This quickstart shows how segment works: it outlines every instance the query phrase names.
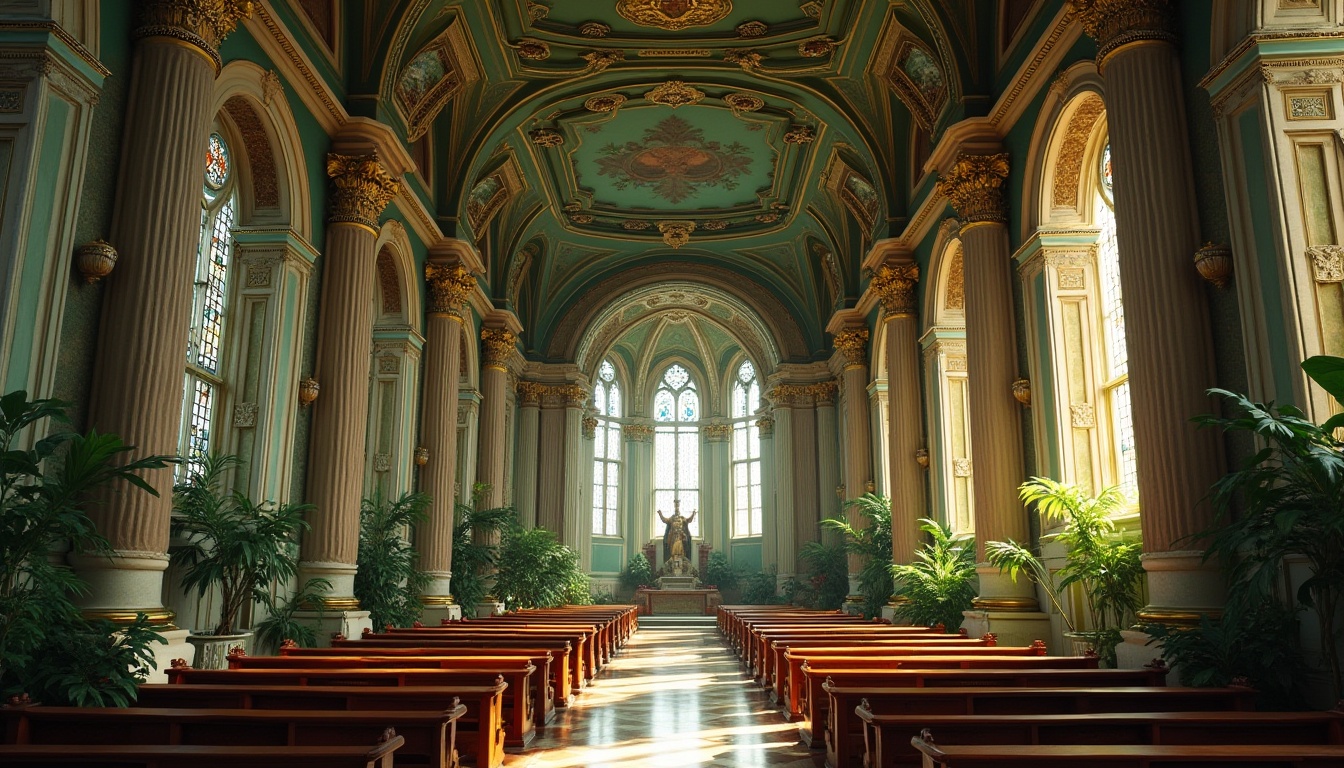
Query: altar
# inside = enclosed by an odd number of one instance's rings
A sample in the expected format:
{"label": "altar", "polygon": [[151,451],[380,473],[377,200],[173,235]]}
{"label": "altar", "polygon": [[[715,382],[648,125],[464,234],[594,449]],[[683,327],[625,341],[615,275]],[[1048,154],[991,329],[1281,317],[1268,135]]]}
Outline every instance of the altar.
{"label": "altar", "polygon": [[635,599],[639,614],[645,616],[694,615],[714,615],[718,606],[723,602],[719,589],[659,589],[641,588],[636,592]]}

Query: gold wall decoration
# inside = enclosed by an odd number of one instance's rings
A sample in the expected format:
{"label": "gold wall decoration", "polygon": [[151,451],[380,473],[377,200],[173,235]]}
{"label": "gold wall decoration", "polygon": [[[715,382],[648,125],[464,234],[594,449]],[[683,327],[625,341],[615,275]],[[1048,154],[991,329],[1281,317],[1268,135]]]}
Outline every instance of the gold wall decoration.
{"label": "gold wall decoration", "polygon": [[916,286],[919,279],[919,266],[913,263],[881,264],[873,273],[870,280],[870,287],[877,295],[882,304],[888,318],[914,318],[917,309]]}
{"label": "gold wall decoration", "polygon": [[1020,378],[1013,381],[1011,385],[1011,391],[1015,399],[1023,406],[1031,406],[1031,385],[1029,380],[1025,378]]}
{"label": "gold wall decoration", "polygon": [[624,221],[622,225],[625,230],[632,231],[643,231],[648,229],[652,226],[649,221],[633,219]]}
{"label": "gold wall decoration", "polygon": [[1285,106],[1285,113],[1289,121],[1312,120],[1330,120],[1334,118],[1333,99],[1332,91],[1328,89],[1310,92],[1290,92],[1284,94]]}
{"label": "gold wall decoration", "polygon": [[299,382],[298,395],[299,403],[301,407],[306,408],[316,400],[320,393],[320,383],[311,377],[306,377]]}
{"label": "gold wall decoration", "polygon": [[329,221],[335,223],[355,223],[376,229],[378,219],[385,207],[397,193],[399,186],[380,162],[376,154],[354,156],[335,153],[328,153],[326,166],[327,174],[332,181],[333,191],[331,195]]}
{"label": "gold wall decoration", "polygon": [[834,347],[846,357],[847,366],[865,366],[867,362],[866,349],[871,334],[865,326],[858,328],[847,328],[835,334],[833,341]]}
{"label": "gold wall decoration", "polygon": [[584,105],[585,109],[597,113],[606,113],[613,112],[620,108],[627,100],[625,96],[618,93],[595,95],[585,100]]}
{"label": "gold wall decoration", "polygon": [[663,237],[663,241],[670,247],[677,249],[689,242],[691,233],[697,228],[694,221],[672,220],[670,221],[660,221],[656,224]]}
{"label": "gold wall decoration", "polygon": [[731,64],[736,64],[746,71],[750,71],[759,68],[762,64],[765,57],[759,52],[752,49],[728,49],[724,55],[724,61]]}
{"label": "gold wall decoration", "polygon": [[549,44],[543,41],[529,38],[524,38],[517,43],[511,45],[520,59],[536,61],[544,60],[550,57],[551,51]]}
{"label": "gold wall decoration", "polygon": [[953,458],[953,475],[957,477],[970,477],[972,474],[972,462],[970,458]]}
{"label": "gold wall decoration", "polygon": [[699,228],[710,231],[721,231],[725,229],[729,226],[729,222],[721,219],[716,219],[712,220],[708,220],[700,223]]}
{"label": "gold wall decoration", "polygon": [[469,271],[459,264],[444,265],[428,261],[425,266],[425,278],[427,287],[428,303],[427,311],[432,315],[438,314],[459,315],[462,308],[476,287],[476,281]]}
{"label": "gold wall decoration", "polygon": [[763,22],[756,20],[750,20],[740,23],[736,28],[736,32],[739,37],[747,39],[761,37],[767,34],[769,30],[768,25]]}
{"label": "gold wall decoration", "polygon": [[702,426],[702,432],[705,436],[707,441],[712,442],[725,442],[732,437],[733,426],[730,424],[715,423]]}
{"label": "gold wall decoration", "polygon": [[616,11],[622,17],[638,25],[672,31],[711,25],[725,18],[732,10],[732,0],[617,0]]}
{"label": "gold wall decoration", "polygon": [[816,132],[811,126],[805,125],[794,125],[789,131],[784,134],[783,139],[788,144],[800,145],[812,143],[816,137]]}
{"label": "gold wall decoration", "polygon": [[772,437],[775,424],[775,420],[769,416],[764,416],[756,420],[755,424],[761,437],[768,438]]}
{"label": "gold wall decoration", "polygon": [[642,58],[709,58],[713,53],[710,49],[698,48],[670,49],[663,48],[661,49],[641,49],[636,52],[636,55]]}
{"label": "gold wall decoration", "polygon": [[923,469],[928,469],[930,465],[930,458],[928,448],[920,448],[915,451],[914,457],[917,464]]}
{"label": "gold wall decoration", "polygon": [[141,24],[133,34],[137,39],[160,37],[175,39],[198,48],[214,61],[216,72],[221,67],[221,61],[217,52],[218,46],[236,27],[241,20],[250,16],[253,10],[253,3],[248,0],[145,0],[141,5]]}
{"label": "gold wall decoration", "polygon": [[423,446],[417,446],[414,450],[414,463],[418,466],[422,467],[428,464],[430,457],[430,453],[427,447]]}
{"label": "gold wall decoration", "polygon": [[1069,0],[1086,33],[1098,43],[1097,60],[1099,67],[1103,66],[1106,58],[1117,49],[1129,43],[1145,40],[1162,40],[1175,43],[1175,12],[1169,0]]}
{"label": "gold wall decoration", "polygon": [[585,416],[582,420],[582,436],[586,439],[593,440],[596,436],[596,430],[598,423],[598,419],[592,416]]}
{"label": "gold wall decoration", "polygon": [[545,385],[531,381],[521,380],[517,383],[516,390],[520,404],[524,407],[539,405],[540,401]]}
{"label": "gold wall decoration", "polygon": [[822,36],[803,41],[798,44],[798,50],[800,55],[806,58],[819,58],[824,57],[832,53],[839,44],[831,38]]}
{"label": "gold wall decoration", "polygon": [[1319,283],[1329,283],[1344,282],[1344,246],[1336,245],[1321,245],[1308,248],[1306,254],[1310,260],[1315,281]]}
{"label": "gold wall decoration", "polygon": [[1089,95],[1073,112],[1057,155],[1053,185],[1052,200],[1054,206],[1059,207],[1077,208],[1086,150],[1091,138],[1094,127],[1105,111],[1104,103],[1099,95]]}
{"label": "gold wall decoration", "polygon": [[753,95],[740,92],[734,92],[724,96],[723,101],[731,108],[734,113],[756,112],[763,108],[765,104],[764,100],[759,97]]}
{"label": "gold wall decoration", "polygon": [[1007,222],[1005,187],[1009,171],[1009,156],[1005,153],[989,155],[962,155],[938,183],[938,192],[949,198],[959,217],[964,223],[987,222]]}
{"label": "gold wall decoration", "polygon": [[573,223],[583,225],[590,224],[594,221],[594,217],[590,214],[586,213],[575,213],[570,215],[570,221]]}
{"label": "gold wall decoration", "polygon": [[696,104],[705,98],[705,93],[679,80],[671,80],[657,86],[645,93],[645,99],[653,103],[676,108],[683,106]]}
{"label": "gold wall decoration", "polygon": [[654,426],[641,424],[628,424],[623,426],[622,431],[623,438],[627,441],[634,442],[643,442],[647,443],[652,442],[655,432]]}
{"label": "gold wall decoration", "polygon": [[580,57],[586,61],[585,74],[597,73],[603,71],[613,64],[624,60],[625,55],[623,50],[595,50],[584,54]]}
{"label": "gold wall decoration", "polygon": [[563,134],[556,129],[543,127],[530,130],[528,133],[529,138],[534,145],[545,148],[554,148],[563,144],[564,140]]}
{"label": "gold wall decoration", "polygon": [[610,26],[604,23],[596,21],[591,21],[581,24],[577,29],[582,36],[593,38],[603,38],[610,34],[611,30]]}
{"label": "gold wall decoration", "polygon": [[75,266],[82,276],[85,284],[93,284],[110,274],[113,270],[118,258],[118,253],[114,247],[101,238],[84,244],[75,248]]}
{"label": "gold wall decoration", "polygon": [[1219,289],[1225,288],[1230,281],[1233,269],[1233,262],[1231,250],[1229,246],[1208,242],[1194,254],[1194,263],[1197,270],[1202,277]]}
{"label": "gold wall decoration", "polygon": [[480,334],[485,365],[490,366],[503,367],[506,362],[514,353],[516,349],[517,337],[512,331],[506,328],[482,328]]}
{"label": "gold wall decoration", "polygon": [[1095,411],[1093,404],[1089,403],[1078,403],[1069,405],[1071,417],[1071,426],[1080,429],[1091,429],[1096,426]]}

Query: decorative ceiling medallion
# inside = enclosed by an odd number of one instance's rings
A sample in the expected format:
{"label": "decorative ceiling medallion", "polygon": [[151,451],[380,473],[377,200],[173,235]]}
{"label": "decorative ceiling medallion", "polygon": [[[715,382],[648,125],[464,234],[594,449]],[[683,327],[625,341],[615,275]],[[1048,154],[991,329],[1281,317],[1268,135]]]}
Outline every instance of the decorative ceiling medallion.
{"label": "decorative ceiling medallion", "polygon": [[736,189],[739,178],[750,171],[752,158],[746,146],[736,141],[726,144],[706,139],[704,130],[674,115],[662,120],[653,127],[645,130],[641,140],[609,145],[602,148],[598,161],[599,175],[612,177],[616,189],[649,188],[655,196],[674,204],[680,203],[706,188]]}
{"label": "decorative ceiling medallion", "polygon": [[811,143],[815,140],[816,136],[813,128],[806,125],[795,125],[782,137],[786,143],[799,145]]}
{"label": "decorative ceiling medallion", "polygon": [[594,221],[594,217],[592,215],[584,213],[576,213],[569,216],[572,223],[584,225],[590,224]]}
{"label": "decorative ceiling medallion", "polygon": [[663,241],[669,246],[676,250],[689,241],[691,233],[697,228],[694,221],[674,220],[657,222],[657,227],[663,235]]}
{"label": "decorative ceiling medallion", "polygon": [[623,228],[629,231],[641,231],[649,229],[651,225],[648,221],[642,220],[627,220],[623,222]]}
{"label": "decorative ceiling medallion", "polygon": [[765,103],[763,99],[749,94],[738,92],[726,94],[723,98],[724,102],[736,113],[749,112],[755,112],[763,108]]}
{"label": "decorative ceiling medallion", "polygon": [[522,39],[517,44],[510,46],[515,49],[519,58],[527,60],[544,60],[550,57],[551,51],[549,45],[543,41],[532,39]]}
{"label": "decorative ceiling medallion", "polygon": [[818,58],[828,56],[839,44],[828,37],[819,37],[803,41],[798,44],[798,49],[801,56],[808,58]]}
{"label": "decorative ceiling medallion", "polygon": [[726,229],[729,225],[728,221],[716,219],[714,220],[708,220],[703,222],[699,225],[701,229],[712,231],[720,231]]}
{"label": "decorative ceiling medallion", "polygon": [[616,62],[623,61],[625,57],[624,50],[594,50],[581,56],[587,63],[584,71],[590,73],[603,71]]}
{"label": "decorative ceiling medallion", "polygon": [[762,213],[755,216],[755,220],[761,223],[769,224],[777,222],[779,219],[779,214],[774,212],[769,212],[765,213]]}
{"label": "decorative ceiling medallion", "polygon": [[581,24],[578,29],[581,35],[592,38],[603,38],[610,34],[611,30],[610,26],[604,23],[595,21],[591,21]]}
{"label": "decorative ceiling medallion", "polygon": [[736,31],[739,37],[744,38],[755,38],[764,36],[768,31],[768,25],[760,21],[754,20],[741,23],[737,26]]}
{"label": "decorative ceiling medallion", "polygon": [[682,30],[689,27],[708,26],[725,18],[732,10],[731,0],[618,0],[616,10],[622,17],[638,25],[672,31]]}
{"label": "decorative ceiling medallion", "polygon": [[547,17],[550,9],[546,6],[539,3],[527,2],[527,8],[528,16],[531,21],[536,21]]}
{"label": "decorative ceiling medallion", "polygon": [[625,96],[618,93],[604,94],[590,97],[584,103],[584,107],[591,112],[602,113],[612,112],[620,108],[627,100]]}
{"label": "decorative ceiling medallion", "polygon": [[655,87],[646,93],[645,98],[651,102],[675,108],[686,105],[694,105],[705,98],[705,93],[679,80],[672,80]]}
{"label": "decorative ceiling medallion", "polygon": [[529,137],[534,145],[545,148],[554,148],[560,146],[564,141],[563,135],[557,130],[550,128],[537,128],[528,132]]}
{"label": "decorative ceiling medallion", "polygon": [[739,65],[743,70],[750,71],[759,67],[764,59],[764,55],[752,49],[730,49],[724,53],[724,61],[728,63]]}

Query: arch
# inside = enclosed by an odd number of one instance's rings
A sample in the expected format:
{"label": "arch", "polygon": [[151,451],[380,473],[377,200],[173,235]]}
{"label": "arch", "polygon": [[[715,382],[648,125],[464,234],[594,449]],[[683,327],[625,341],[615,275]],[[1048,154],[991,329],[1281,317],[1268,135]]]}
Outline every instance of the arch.
{"label": "arch", "polygon": [[412,247],[404,227],[399,221],[391,219],[383,223],[374,248],[377,255],[377,277],[380,287],[376,306],[379,312],[376,316],[376,325],[394,324],[406,326],[418,332],[422,331],[423,315],[419,275]]}
{"label": "arch", "polygon": [[923,295],[923,325],[925,329],[940,328],[965,328],[964,302],[964,262],[959,234],[960,222],[954,218],[947,218],[942,223],[934,243],[928,271],[929,279]]}
{"label": "arch", "polygon": [[[712,374],[715,361],[712,356],[712,350],[700,334],[694,324],[688,322],[690,313],[683,310],[672,309],[657,311],[651,321],[656,322],[657,326],[646,341],[641,359],[637,361],[635,381],[631,384],[644,384],[640,393],[645,403],[652,403],[652,394],[656,391],[658,378],[655,373],[678,361],[691,372],[701,399],[701,413],[703,418],[714,406],[719,390],[716,379]],[[695,341],[696,347],[692,352],[699,361],[694,361],[683,355],[671,355],[660,359],[656,357],[659,339],[671,326],[685,324]],[[646,377],[641,383],[640,376]]]}
{"label": "arch", "polygon": [[212,98],[212,113],[226,118],[235,145],[242,149],[248,162],[238,164],[243,169],[240,178],[242,220],[249,224],[262,223],[286,225],[305,240],[311,241],[313,235],[311,195],[302,140],[278,75],[251,62],[239,60],[225,66],[216,80]]}
{"label": "arch", "polygon": [[1027,158],[1023,193],[1022,240],[1026,240],[1040,227],[1087,226],[1091,221],[1091,191],[1081,172],[1095,158],[1097,134],[1105,132],[1104,84],[1093,61],[1075,63],[1059,75],[1049,92],[1033,131]]}

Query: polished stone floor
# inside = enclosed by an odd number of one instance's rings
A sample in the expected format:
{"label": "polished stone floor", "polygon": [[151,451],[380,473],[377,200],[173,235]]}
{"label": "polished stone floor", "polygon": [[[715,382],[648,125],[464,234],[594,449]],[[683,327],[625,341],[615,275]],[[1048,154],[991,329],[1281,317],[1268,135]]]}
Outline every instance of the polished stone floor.
{"label": "polished stone floor", "polygon": [[799,741],[796,724],[787,723],[775,708],[768,706],[759,688],[742,671],[734,655],[725,647],[712,627],[641,629],[571,708],[561,711],[525,752],[509,754],[505,764],[511,768],[609,768],[696,766],[813,768],[823,764],[823,753],[811,751]]}

